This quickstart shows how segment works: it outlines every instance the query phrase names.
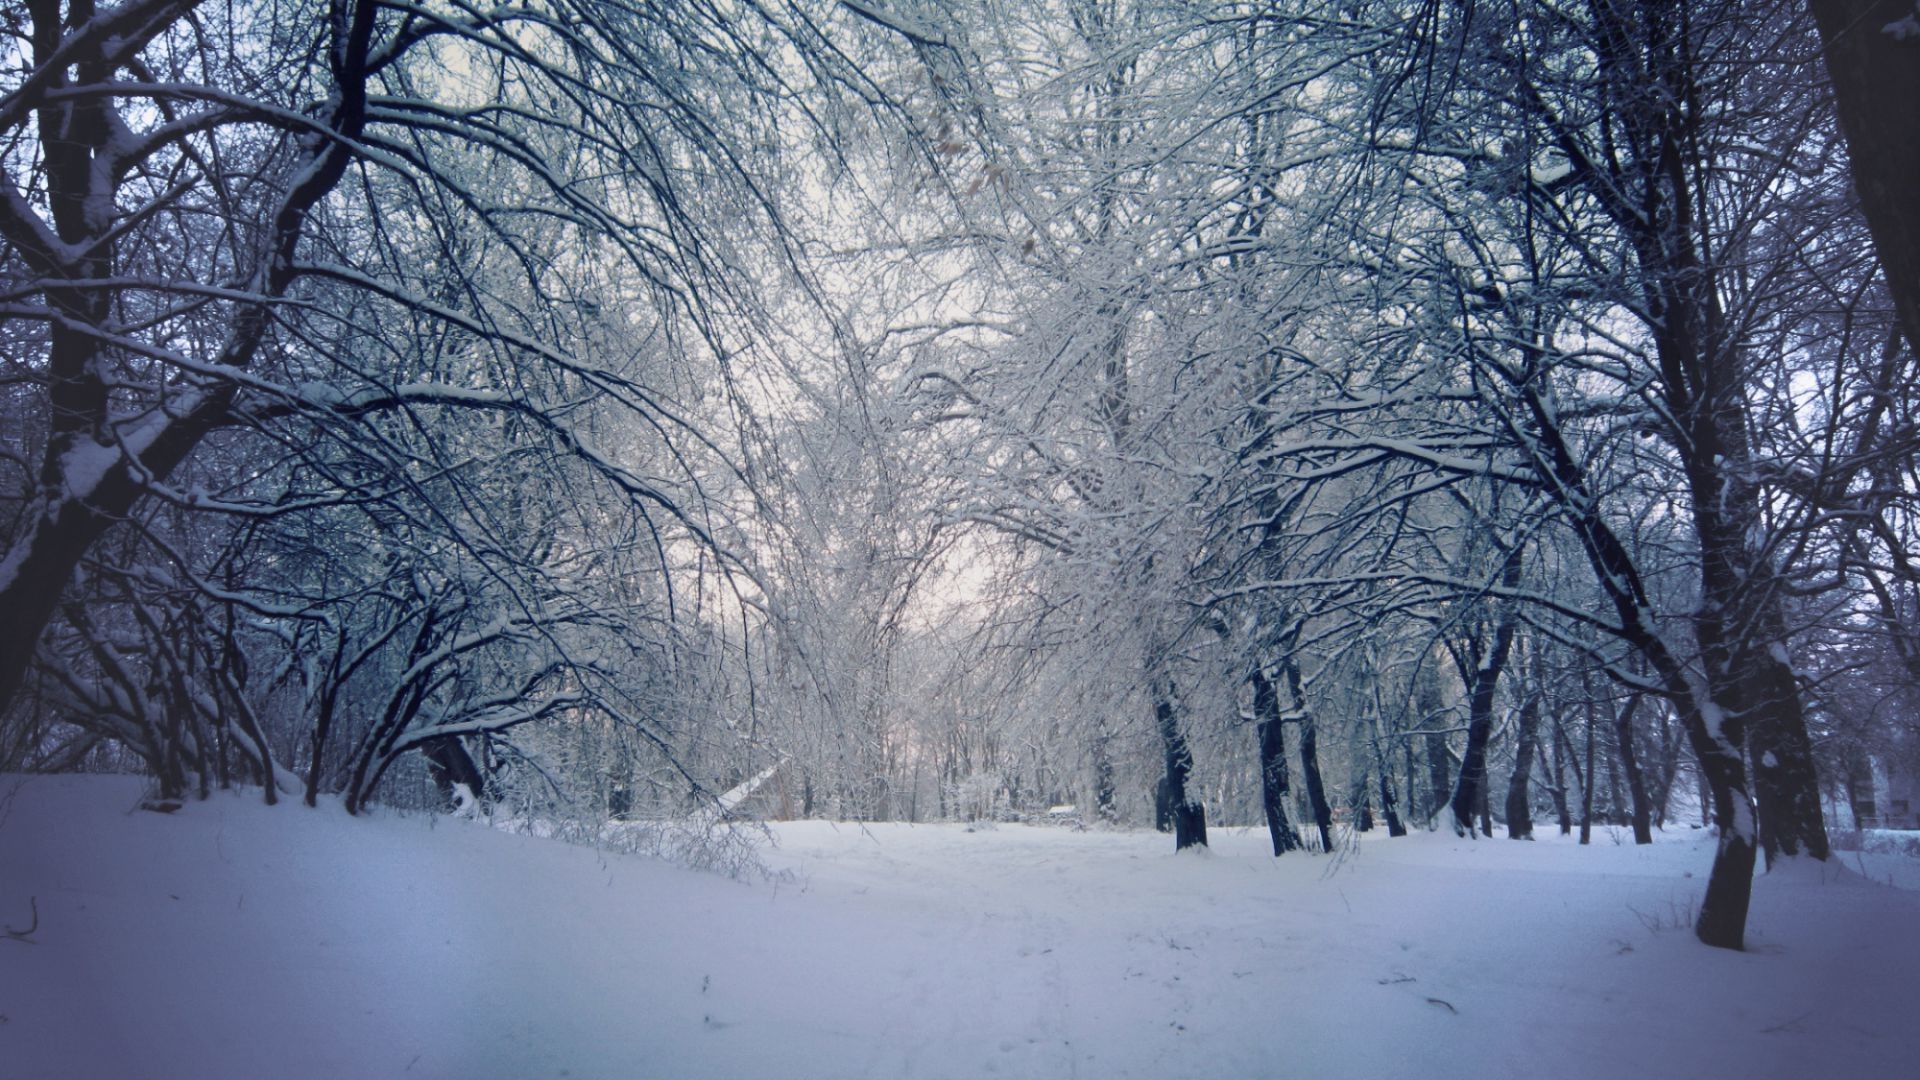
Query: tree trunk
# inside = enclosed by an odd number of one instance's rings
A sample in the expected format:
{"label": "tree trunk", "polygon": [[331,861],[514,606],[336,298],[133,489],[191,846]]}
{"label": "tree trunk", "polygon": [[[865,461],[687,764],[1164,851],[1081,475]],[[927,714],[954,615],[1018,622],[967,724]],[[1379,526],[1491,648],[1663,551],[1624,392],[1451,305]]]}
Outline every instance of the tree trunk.
{"label": "tree trunk", "polygon": [[1382,811],[1390,837],[1400,837],[1406,835],[1407,829],[1399,814],[1380,713],[1376,712],[1373,719],[1376,738],[1373,743],[1379,783],[1379,793]]}
{"label": "tree trunk", "polygon": [[1301,720],[1300,752],[1302,757],[1304,778],[1310,805],[1324,853],[1334,851],[1332,837],[1332,807],[1327,799],[1317,756],[1317,735],[1316,726],[1311,715],[1306,713]]}
{"label": "tree trunk", "polygon": [[1836,108],[1847,143],[1856,188],[1909,348],[1920,354],[1920,200],[1915,193],[1915,177],[1920,177],[1920,113],[1910,106],[1920,99],[1920,60],[1913,40],[1899,40],[1883,28],[1916,13],[1911,0],[1810,0],[1808,5],[1819,27]]}
{"label": "tree trunk", "polygon": [[1564,731],[1564,724],[1557,710],[1554,716],[1550,774],[1552,782],[1550,793],[1553,799],[1559,831],[1563,837],[1572,833],[1572,823],[1566,775],[1566,762],[1571,753],[1570,743]]}
{"label": "tree trunk", "polygon": [[1286,762],[1282,719],[1275,687],[1264,671],[1256,668],[1249,676],[1253,694],[1253,708],[1257,726],[1263,806],[1275,857],[1300,848],[1302,844],[1287,815],[1285,801],[1290,789],[1289,771]]}
{"label": "tree trunk", "polygon": [[1302,682],[1298,667],[1290,655],[1281,666],[1295,708],[1300,718],[1300,748],[1304,780],[1311,809],[1324,852],[1331,853],[1334,849],[1332,839],[1332,808],[1327,798],[1317,755],[1317,727],[1311,710],[1306,707]]}
{"label": "tree trunk", "polygon": [[1640,845],[1652,843],[1651,828],[1651,814],[1646,786],[1636,755],[1633,734],[1633,720],[1643,695],[1637,692],[1632,694],[1615,719],[1614,727],[1619,761],[1628,783],[1631,806],[1631,820],[1635,843]]}
{"label": "tree trunk", "polygon": [[1418,789],[1419,778],[1414,747],[1414,739],[1410,736],[1401,737],[1402,756],[1405,768],[1405,794],[1409,811],[1414,814],[1419,814]]}
{"label": "tree trunk", "polygon": [[[1759,844],[1771,866],[1773,858],[1804,853],[1822,861],[1831,854],[1820,796],[1819,779],[1797,681],[1790,667],[1768,650],[1749,650],[1740,685],[1750,691],[1756,707],[1748,732],[1748,744],[1754,756],[1753,789],[1758,805]],[[1783,650],[1784,634],[1769,647]]]}
{"label": "tree trunk", "polygon": [[[1510,652],[1515,633],[1514,621],[1510,613],[1503,612],[1495,629],[1491,647],[1476,670],[1462,670],[1469,683],[1469,727],[1458,780],[1451,803],[1455,833],[1461,836],[1474,836],[1474,816],[1481,815],[1482,835],[1490,835],[1484,804],[1487,797],[1487,749],[1492,729],[1497,685]],[[1516,584],[1519,559],[1511,556],[1502,577]]]}
{"label": "tree trunk", "polygon": [[1751,886],[1756,859],[1754,814],[1744,784],[1744,768],[1736,754],[1703,754],[1702,769],[1708,772],[1708,786],[1715,801],[1714,816],[1720,827],[1715,857],[1703,901],[1695,923],[1696,936],[1707,945],[1738,950],[1744,949],[1744,929],[1750,904]]}
{"label": "tree trunk", "polygon": [[[1453,790],[1445,734],[1432,733],[1423,736],[1428,786],[1425,815],[1429,829],[1434,827]],[[1418,728],[1430,728],[1441,722],[1442,700],[1436,674],[1429,664],[1423,664],[1415,684],[1415,706],[1419,713]]]}
{"label": "tree trunk", "polygon": [[1102,823],[1111,823],[1116,820],[1115,805],[1114,775],[1109,743],[1112,736],[1102,733],[1095,736],[1093,747],[1095,816]]}
{"label": "tree trunk", "polygon": [[1482,836],[1490,837],[1492,832],[1492,822],[1490,810],[1490,784],[1484,776],[1479,786],[1479,801],[1478,814]]}
{"label": "tree trunk", "polygon": [[1590,844],[1595,788],[1595,746],[1593,706],[1590,701],[1584,706],[1585,716],[1585,756],[1582,811],[1579,838],[1579,844],[1584,845]]}
{"label": "tree trunk", "polygon": [[1679,746],[1672,729],[1669,710],[1663,707],[1658,710],[1658,744],[1660,748],[1660,757],[1654,783],[1649,793],[1651,823],[1654,828],[1664,829],[1668,816],[1672,791],[1679,765]]}
{"label": "tree trunk", "polygon": [[1530,802],[1529,779],[1533,761],[1539,710],[1539,699],[1537,691],[1527,695],[1520,708],[1517,723],[1515,761],[1505,801],[1506,828],[1509,838],[1531,840],[1533,828]]}
{"label": "tree trunk", "polygon": [[1446,806],[1452,787],[1445,734],[1434,733],[1424,736],[1426,752],[1429,791],[1428,816],[1430,826]]}
{"label": "tree trunk", "polygon": [[1176,840],[1176,850],[1207,845],[1205,813],[1202,806],[1188,794],[1188,786],[1192,769],[1192,756],[1187,740],[1180,726],[1173,698],[1174,692],[1170,681],[1155,678],[1151,680],[1155,718],[1165,751],[1164,802]]}

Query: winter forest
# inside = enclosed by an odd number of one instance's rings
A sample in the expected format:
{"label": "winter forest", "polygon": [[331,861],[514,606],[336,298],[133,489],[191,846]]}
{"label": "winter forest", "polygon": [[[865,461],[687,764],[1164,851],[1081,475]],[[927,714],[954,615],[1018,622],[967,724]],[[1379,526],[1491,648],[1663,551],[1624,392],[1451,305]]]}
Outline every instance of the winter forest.
{"label": "winter forest", "polygon": [[[0,773],[21,775],[138,774],[141,829],[186,826],[206,799],[276,804],[261,829],[454,814],[517,829],[742,873],[769,821],[860,829],[954,822],[947,835],[1007,845],[1039,828],[1146,839],[1141,858],[1221,841],[1315,879],[1360,851],[1468,851],[1461,859],[1626,859],[1663,837],[1687,847],[1675,979],[1748,945],[1758,879],[1833,870],[1920,817],[1920,112],[1920,10],[1908,0],[505,0],[5,0],[0,56]],[[0,866],[0,967],[47,945],[49,901]]]}

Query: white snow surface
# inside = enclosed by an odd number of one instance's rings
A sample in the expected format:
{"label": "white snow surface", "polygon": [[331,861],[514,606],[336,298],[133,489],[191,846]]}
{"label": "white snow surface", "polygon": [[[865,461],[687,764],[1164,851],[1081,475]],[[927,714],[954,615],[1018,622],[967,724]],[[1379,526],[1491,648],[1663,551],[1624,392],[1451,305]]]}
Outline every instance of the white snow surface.
{"label": "white snow surface", "polygon": [[787,880],[738,881],[453,820],[261,806],[254,795],[222,794],[168,816],[136,810],[141,781],[98,777],[0,778],[0,930],[39,925],[24,941],[0,936],[0,1077],[445,1077],[449,1078],[1344,1077],[1901,1077],[1920,1059],[1920,863],[1897,855],[1845,855],[1826,865],[1799,860],[1757,880],[1747,953],[1706,949],[1681,925],[1700,896],[1713,845],[1707,832],[1679,827],[1648,848],[1603,828],[1587,848],[1546,832],[1537,843],[1371,833],[1340,856],[1268,855],[1263,830],[1215,830],[1211,852],[1174,854],[1165,835],[1034,826],[779,824],[765,860]]}

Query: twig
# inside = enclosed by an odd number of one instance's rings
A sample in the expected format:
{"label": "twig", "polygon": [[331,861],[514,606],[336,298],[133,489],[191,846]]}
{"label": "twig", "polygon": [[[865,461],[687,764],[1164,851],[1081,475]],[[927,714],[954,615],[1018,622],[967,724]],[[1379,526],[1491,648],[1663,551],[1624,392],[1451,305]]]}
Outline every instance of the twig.
{"label": "twig", "polygon": [[38,923],[37,898],[30,896],[29,900],[31,920],[30,926],[23,930],[17,930],[9,926],[4,928],[5,935],[8,939],[30,944],[36,944],[29,936],[36,932]]}
{"label": "twig", "polygon": [[1426,1002],[1446,1008],[1452,1014],[1458,1015],[1458,1011],[1450,1002],[1434,997],[1427,997]]}

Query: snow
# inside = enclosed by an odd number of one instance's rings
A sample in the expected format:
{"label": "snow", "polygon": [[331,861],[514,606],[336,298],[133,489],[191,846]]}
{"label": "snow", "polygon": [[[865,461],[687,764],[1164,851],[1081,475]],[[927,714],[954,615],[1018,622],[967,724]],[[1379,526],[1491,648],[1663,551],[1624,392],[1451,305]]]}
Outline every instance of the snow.
{"label": "snow", "polygon": [[1261,830],[1215,830],[1211,853],[1176,856],[1163,835],[1039,826],[776,824],[770,880],[737,881],[444,818],[345,815],[336,805],[263,807],[256,798],[225,794],[165,816],[133,810],[141,782],[120,777],[0,779],[0,928],[38,927],[25,941],[0,938],[0,1060],[8,1077],[1175,1077],[1767,1077],[1909,1075],[1920,1041],[1912,1024],[1920,962],[1920,895],[1884,883],[1920,884],[1911,857],[1792,860],[1757,880],[1747,953],[1706,949],[1684,927],[1712,855],[1709,833],[1679,828],[1644,849],[1606,828],[1585,848],[1548,834],[1535,843],[1371,834],[1338,857],[1267,857]]}

